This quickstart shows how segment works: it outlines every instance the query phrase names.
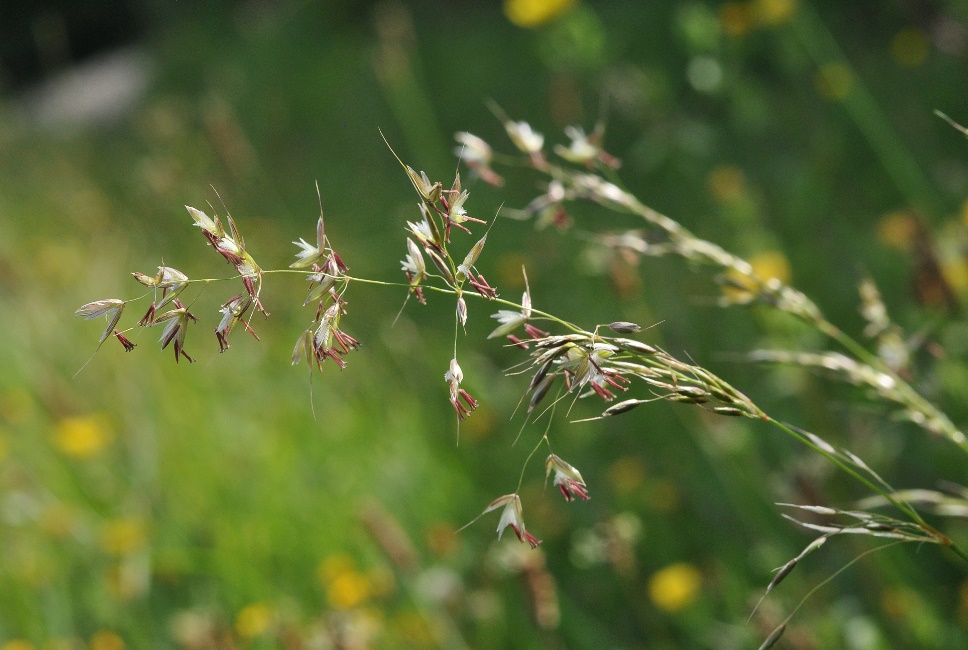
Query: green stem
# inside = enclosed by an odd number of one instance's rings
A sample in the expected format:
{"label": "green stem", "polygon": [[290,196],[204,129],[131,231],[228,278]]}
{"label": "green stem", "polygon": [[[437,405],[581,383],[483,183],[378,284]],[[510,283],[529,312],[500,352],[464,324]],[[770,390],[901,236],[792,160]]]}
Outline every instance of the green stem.
{"label": "green stem", "polygon": [[[968,453],[968,439],[941,410],[923,397],[907,382],[884,363],[881,359],[827,320],[811,302],[812,308],[796,315],[814,326],[823,334],[843,347],[857,359],[891,378],[896,388],[897,398],[892,400],[906,409],[923,417],[925,421],[917,423],[930,431],[942,434],[958,446],[963,452]],[[697,238],[674,220],[646,206],[630,193],[622,190],[625,209],[639,216],[651,224],[665,231],[672,242],[681,242]],[[749,266],[748,262],[709,242],[700,239],[710,248],[701,261],[727,269],[737,265]],[[568,175],[563,170],[556,170],[555,174]]]}
{"label": "green stem", "polygon": [[898,541],[890,542],[869,550],[865,551],[845,564],[833,573],[811,589],[807,593],[784,621],[783,624],[789,623],[806,601],[817,591],[829,583],[854,564],[870,554],[896,546],[905,542],[899,539]]}
{"label": "green stem", "polygon": [[810,438],[800,431],[771,417],[767,416],[767,421],[823,456],[833,463],[840,469],[860,482],[868,488],[884,497],[887,501],[909,517],[913,521],[921,526],[928,526],[922,517],[910,505],[895,498],[892,493],[886,490],[881,486],[864,476],[836,455],[814,443]]}
{"label": "green stem", "polygon": [[548,436],[553,418],[554,405],[552,405],[552,417],[549,417],[545,430],[542,437],[529,454],[525,460],[519,477],[519,481],[516,489],[516,493],[519,493],[523,484],[525,472],[527,467],[535,453],[539,450],[543,443],[547,443],[550,450],[550,442]]}
{"label": "green stem", "polygon": [[947,548],[948,548],[964,561],[968,563],[968,553],[952,542],[952,543],[947,544]]}

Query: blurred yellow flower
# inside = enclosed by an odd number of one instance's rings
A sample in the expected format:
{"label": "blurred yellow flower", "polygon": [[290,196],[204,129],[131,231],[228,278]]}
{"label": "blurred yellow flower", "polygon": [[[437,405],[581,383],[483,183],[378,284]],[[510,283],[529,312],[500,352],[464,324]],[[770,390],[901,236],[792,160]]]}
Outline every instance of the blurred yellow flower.
{"label": "blurred yellow flower", "polygon": [[101,453],[110,442],[112,436],[104,416],[97,414],[64,418],[56,425],[53,437],[54,445],[62,452],[69,456],[80,459],[89,459]]}
{"label": "blurred yellow flower", "polygon": [[843,99],[848,95],[853,85],[853,74],[847,66],[841,63],[831,62],[821,66],[816,75],[815,83],[818,90],[825,98],[836,101]]}
{"label": "blurred yellow flower", "polygon": [[324,559],[320,564],[317,571],[317,575],[326,592],[327,600],[331,606],[337,609],[348,609],[359,606],[369,598],[372,592],[371,584],[367,577],[356,569],[355,564],[350,556],[343,554],[337,554]]}
{"label": "blurred yellow flower", "polygon": [[[781,251],[765,251],[752,256],[747,260],[752,267],[754,273],[760,281],[777,280],[784,284],[789,284],[791,277],[791,270],[788,260]],[[723,292],[728,299],[743,303],[755,299],[761,290],[761,285],[753,279],[733,269],[728,269],[725,273],[728,283],[723,286]]]}
{"label": "blurred yellow flower", "polygon": [[721,27],[724,33],[729,36],[741,36],[750,32],[754,25],[754,15],[750,5],[743,2],[727,2],[720,7],[719,12],[719,19]]}
{"label": "blurred yellow flower", "polygon": [[321,561],[317,568],[317,576],[321,584],[325,584],[343,572],[355,569],[355,563],[352,557],[346,554],[340,553],[329,556]]}
{"label": "blurred yellow flower", "polygon": [[908,67],[916,67],[925,62],[929,53],[929,39],[923,30],[916,28],[908,28],[898,32],[891,41],[891,52],[893,57],[898,64]]}
{"label": "blurred yellow flower", "polygon": [[887,246],[900,250],[908,250],[917,230],[917,223],[911,215],[904,211],[896,211],[883,216],[877,226],[877,235],[879,240]]}
{"label": "blurred yellow flower", "polygon": [[941,264],[941,270],[944,280],[956,291],[960,292],[968,288],[968,262],[960,258],[945,259]]}
{"label": "blurred yellow flower", "polygon": [[731,203],[741,198],[745,190],[745,177],[742,171],[736,167],[729,165],[719,165],[710,172],[707,178],[707,186],[711,195],[718,203]]}
{"label": "blurred yellow flower", "polygon": [[757,276],[764,280],[776,279],[785,284],[789,284],[791,277],[791,270],[789,262],[783,253],[775,250],[771,250],[756,254],[748,259],[748,260]]}
{"label": "blurred yellow flower", "polygon": [[259,636],[265,633],[273,626],[275,618],[275,611],[269,604],[262,602],[257,602],[246,606],[240,610],[235,619],[235,629],[242,637],[251,638]]}
{"label": "blurred yellow flower", "polygon": [[650,598],[657,607],[666,612],[672,613],[680,611],[694,601],[699,592],[701,585],[701,574],[695,567],[686,563],[675,563],[664,568],[653,574],[648,583],[648,590]]}
{"label": "blurred yellow flower", "polygon": [[504,7],[505,14],[512,23],[520,27],[529,28],[537,27],[554,19],[576,4],[576,0],[505,0]]}
{"label": "blurred yellow flower", "polygon": [[327,599],[330,605],[338,609],[349,609],[357,606],[364,602],[370,596],[370,585],[366,576],[356,571],[348,571],[337,576],[326,585]]}
{"label": "blurred yellow flower", "polygon": [[147,532],[144,522],[139,519],[131,518],[122,518],[108,521],[102,528],[100,534],[100,543],[103,550],[110,555],[119,556],[126,555],[143,547],[147,540]]}
{"label": "blurred yellow flower", "polygon": [[117,633],[102,630],[95,633],[91,638],[89,642],[89,650],[123,650],[127,647],[124,641]]}
{"label": "blurred yellow flower", "polygon": [[777,25],[789,21],[795,12],[797,5],[797,0],[753,0],[753,10],[758,21],[764,25]]}

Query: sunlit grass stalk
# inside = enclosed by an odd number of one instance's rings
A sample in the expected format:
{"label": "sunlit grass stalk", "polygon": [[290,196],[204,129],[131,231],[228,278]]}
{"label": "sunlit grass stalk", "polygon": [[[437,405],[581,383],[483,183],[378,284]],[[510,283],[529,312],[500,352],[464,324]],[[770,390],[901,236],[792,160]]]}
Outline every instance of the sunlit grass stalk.
{"label": "sunlit grass stalk", "polygon": [[816,304],[800,291],[773,278],[766,280],[760,279],[749,262],[727,251],[715,243],[699,238],[673,219],[647,206],[635,196],[598,174],[575,170],[546,163],[539,169],[563,187],[562,200],[588,200],[619,212],[636,215],[665,234],[668,241],[653,243],[634,233],[602,236],[597,240],[604,245],[629,249],[641,255],[656,256],[675,255],[692,262],[734,273],[750,284],[741,288],[751,291],[758,302],[795,316],[841,346],[861,362],[890,378],[892,389],[885,397],[911,414],[909,418],[922,428],[947,438],[968,455],[968,437],[937,407],[918,393],[909,383],[878,357],[827,319]]}
{"label": "sunlit grass stalk", "polygon": [[[824,535],[860,534],[944,546],[968,562],[968,555],[921,516],[909,498],[904,498],[853,452],[836,448],[814,434],[773,418],[742,392],[706,368],[679,359],[654,346],[626,337],[642,330],[637,324],[618,321],[588,330],[555,314],[535,308],[525,275],[526,292],[519,303],[500,297],[478,267],[494,217],[483,235],[462,254],[455,255],[451,235],[487,221],[469,215],[464,207],[468,196],[457,173],[449,189],[407,165],[394,153],[419,199],[420,218],[408,223],[407,251],[400,265],[407,282],[354,277],[326,235],[321,204],[314,243],[298,239],[296,261],[287,268],[262,268],[250,255],[235,220],[227,214],[227,230],[219,220],[189,206],[189,213],[209,244],[238,272],[231,277],[191,279],[171,267],[161,266],[155,276],[133,273],[138,282],[152,289],[153,302],[138,326],[147,327],[163,324],[162,349],[172,343],[176,357],[194,361],[184,350],[185,332],[199,319],[179,300],[188,286],[241,281],[242,291],[221,305],[222,320],[214,330],[222,352],[227,351],[230,331],[239,323],[258,340],[249,323],[256,312],[269,315],[262,302],[263,278],[272,274],[301,276],[310,282],[304,306],[316,306],[310,326],[299,335],[291,358],[294,365],[305,359],[311,374],[328,360],[344,369],[343,357],[361,344],[341,327],[347,312],[345,294],[355,284],[402,291],[424,304],[425,292],[455,300],[453,353],[444,376],[459,425],[479,404],[464,388],[458,341],[470,314],[466,297],[510,308],[491,315],[500,323],[488,338],[503,336],[529,355],[515,373],[534,373],[521,401],[528,400],[526,422],[556,384],[557,396],[537,417],[549,414],[544,434],[525,459],[515,491],[495,498],[478,517],[500,510],[497,536],[510,527],[519,540],[535,548],[542,542],[525,528],[521,492],[527,465],[544,444],[551,450],[550,425],[559,403],[568,414],[579,398],[601,398],[606,405],[599,416],[576,421],[589,421],[618,416],[647,403],[662,401],[689,404],[721,417],[743,417],[767,423],[821,455],[876,496],[871,506],[891,505],[910,521],[863,510],[844,510],[818,505],[790,505],[813,514],[848,519],[848,523],[814,524],[783,516]],[[634,232],[601,237],[601,243],[652,256],[673,255],[735,275],[751,299],[797,317],[851,354],[758,352],[752,358],[836,371],[842,379],[874,388],[880,398],[902,408],[909,420],[952,441],[968,454],[968,442],[946,415],[917,392],[892,366],[831,323],[809,297],[776,279],[761,279],[749,262],[695,235],[674,220],[652,209],[610,179],[619,162],[600,148],[601,125],[588,136],[578,127],[567,130],[572,146],[553,149],[568,162],[586,165],[584,170],[551,164],[545,154],[543,137],[524,123],[505,119],[505,129],[530,166],[550,178],[548,191],[525,210],[545,213],[551,223],[561,223],[561,203],[582,199],[637,216],[664,236],[653,242]],[[577,467],[549,452],[544,471],[567,501],[589,500],[589,491]],[[128,300],[107,299],[85,304],[75,313],[86,318],[105,316],[108,322],[97,347],[113,334],[129,352],[134,346],[117,328]],[[487,144],[467,133],[459,134],[460,152],[476,177],[495,184],[503,181],[490,168],[493,156]],[[821,546],[816,542],[782,568],[767,592],[806,554]],[[766,647],[777,642],[789,618],[767,638]],[[648,391],[643,397],[624,397],[642,384]],[[558,334],[537,329],[535,322],[565,330]],[[518,338],[515,329],[522,328],[527,338]],[[605,328],[623,336],[603,335]]]}

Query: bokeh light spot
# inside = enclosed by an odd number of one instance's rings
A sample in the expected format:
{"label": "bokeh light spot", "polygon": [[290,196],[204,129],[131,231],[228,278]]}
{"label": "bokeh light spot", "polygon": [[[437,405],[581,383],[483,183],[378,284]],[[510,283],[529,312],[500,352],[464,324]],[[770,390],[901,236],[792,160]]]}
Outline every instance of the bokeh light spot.
{"label": "bokeh light spot", "polygon": [[699,592],[702,580],[700,572],[694,567],[687,563],[675,563],[664,568],[653,574],[648,583],[648,592],[650,598],[657,608],[669,613],[674,613],[682,610],[694,601]]}

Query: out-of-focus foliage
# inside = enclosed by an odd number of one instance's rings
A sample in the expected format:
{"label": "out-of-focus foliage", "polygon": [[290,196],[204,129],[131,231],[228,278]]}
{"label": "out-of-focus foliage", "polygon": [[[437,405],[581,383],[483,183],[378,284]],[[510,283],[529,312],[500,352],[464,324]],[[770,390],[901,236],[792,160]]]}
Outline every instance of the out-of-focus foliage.
{"label": "out-of-focus foliage", "polygon": [[[510,0],[500,3],[340,2],[144,3],[127,10],[141,30],[110,58],[72,50],[67,9],[23,7],[32,36],[5,39],[0,143],[0,648],[283,647],[572,647],[731,648],[756,646],[813,586],[870,547],[869,540],[836,540],[803,561],[746,622],[775,569],[800,552],[812,537],[778,516],[775,501],[848,505],[865,494],[821,460],[764,427],[659,403],[604,421],[571,425],[559,412],[548,429],[557,453],[580,469],[593,499],[566,505],[545,482],[540,462],[526,466],[520,491],[530,529],[545,541],[536,551],[494,535],[497,515],[455,533],[496,497],[512,491],[548,420],[526,426],[514,411],[528,378],[503,376],[520,355],[485,336],[493,329],[489,306],[475,301],[460,343],[464,381],[483,405],[457,429],[443,377],[453,353],[453,303],[409,304],[393,326],[406,290],[351,285],[345,326],[364,344],[341,373],[332,365],[313,378],[287,361],[309,318],[303,280],[269,275],[262,296],[271,318],[253,320],[261,343],[238,333],[224,356],[210,330],[227,295],[217,283],[184,294],[203,321],[185,342],[198,363],[174,365],[147,329],[129,354],[110,339],[83,372],[102,329],[71,315],[83,303],[107,297],[134,298],[144,289],[128,276],[168,263],[193,277],[229,277],[232,269],[207,247],[182,205],[228,207],[260,264],[281,269],[292,261],[291,240],[314,235],[319,181],[329,237],[356,276],[400,281],[406,221],[418,217],[411,186],[379,136],[382,131],[405,161],[435,179],[453,178],[452,133],[470,130],[501,150],[512,149],[487,100],[559,143],[565,126],[606,121],[605,146],[624,162],[618,176],[637,197],[753,262],[760,274],[788,279],[858,339],[864,327],[856,286],[867,275],[875,280],[894,319],[923,340],[913,361],[921,389],[957,422],[968,420],[968,331],[957,308],[968,291],[968,142],[932,111],[968,124],[968,9],[963,2],[856,3],[761,0],[730,2],[553,2]],[[569,233],[499,218],[479,264],[506,298],[521,295],[524,263],[536,306],[588,327],[619,320],[658,325],[638,336],[716,371],[772,413],[852,449],[898,487],[938,487],[925,481],[965,482],[965,460],[911,425],[895,422],[847,389],[801,369],[750,367],[739,354],[760,347],[818,348],[817,336],[776,313],[715,308],[721,289],[676,260],[632,260],[588,245],[580,233],[637,227],[635,221],[582,206]],[[803,648],[962,647],[968,639],[968,572],[962,562],[937,550],[901,547],[867,557],[808,600],[780,643]],[[500,207],[520,208],[542,191],[531,174],[504,169],[504,188],[470,184],[469,213],[489,219]],[[47,65],[48,75],[15,83],[8,42]],[[945,533],[964,544],[968,527],[946,523]],[[579,401],[570,420],[597,414]],[[85,74],[71,86],[61,74]]]}

